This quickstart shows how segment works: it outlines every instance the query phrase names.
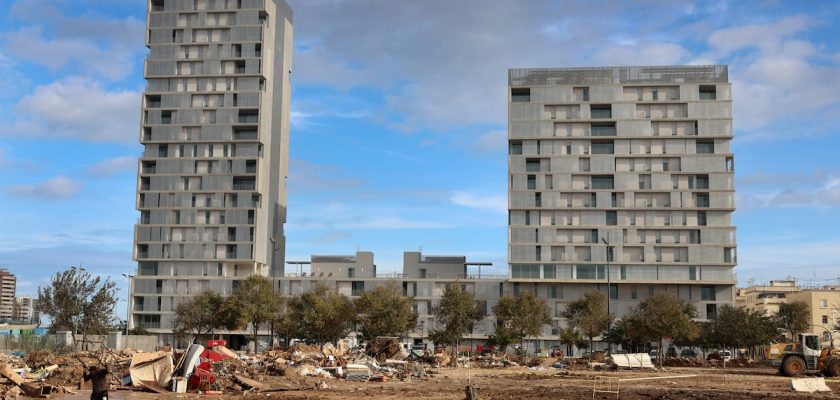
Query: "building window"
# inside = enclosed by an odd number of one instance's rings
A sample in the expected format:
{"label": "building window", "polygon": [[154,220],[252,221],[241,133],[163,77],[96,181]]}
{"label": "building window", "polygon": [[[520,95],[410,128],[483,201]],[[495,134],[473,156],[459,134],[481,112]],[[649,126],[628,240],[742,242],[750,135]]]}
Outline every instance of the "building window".
{"label": "building window", "polygon": [[532,189],[536,189],[536,176],[534,175],[528,175],[527,178],[527,189],[534,190]]}
{"label": "building window", "polygon": [[821,318],[821,323],[823,324],[827,324],[828,322],[828,316],[826,315],[822,315]]}
{"label": "building window", "polygon": [[704,100],[716,100],[716,87],[711,85],[704,85],[699,87],[699,99]]}
{"label": "building window", "polygon": [[590,131],[591,136],[616,136],[616,128],[614,123],[607,124],[603,123],[597,123],[599,124],[592,123]]}
{"label": "building window", "polygon": [[541,165],[540,159],[536,159],[530,158],[526,160],[526,172],[539,172],[540,170],[540,163]]}
{"label": "building window", "polygon": [[709,207],[709,194],[707,193],[700,193],[696,195],[697,201],[696,207]]}
{"label": "building window", "polygon": [[696,177],[696,188],[699,189],[709,189],[709,176],[707,175],[699,175],[697,176]]}
{"label": "building window", "polygon": [[582,265],[575,265],[575,273],[576,279],[604,279],[606,278],[604,265],[599,265],[586,264]]}
{"label": "building window", "polygon": [[[621,265],[620,268],[620,279],[622,280],[626,280],[627,278],[627,270],[626,265]],[[635,286],[633,289],[635,293]]]}
{"label": "building window", "polygon": [[523,154],[522,149],[522,143],[520,142],[518,143],[511,143],[510,152],[510,154],[515,155],[519,155]]}
{"label": "building window", "polygon": [[542,207],[541,194],[540,192],[536,192],[534,196],[534,199],[535,207]]}
{"label": "building window", "polygon": [[532,264],[515,264],[511,266],[511,274],[512,278],[531,279],[540,279],[540,265]]}
{"label": "building window", "polygon": [[511,88],[511,102],[530,102],[530,88]]}
{"label": "building window", "polygon": [[354,296],[361,296],[364,291],[364,281],[354,281],[351,283],[352,287],[352,291],[351,295]]}
{"label": "building window", "polygon": [[617,225],[617,212],[615,211],[606,211],[606,225]]}
{"label": "building window", "polygon": [[617,284],[611,284],[609,290],[610,294],[609,292],[610,299],[614,300],[618,299],[618,288]]}
{"label": "building window", "polygon": [[611,107],[610,103],[605,105],[591,105],[590,111],[591,111],[590,115],[591,119],[608,119],[612,118],[611,111]]}
{"label": "building window", "polygon": [[689,280],[693,280],[691,281],[697,280],[697,267],[695,266],[690,266],[689,269]]}
{"label": "building window", "polygon": [[592,189],[614,189],[614,177],[611,175],[607,175],[603,176],[591,176],[591,183]]}
{"label": "building window", "polygon": [[[543,268],[543,278],[546,279],[555,279],[556,277],[556,270],[555,265],[544,265]],[[553,285],[552,288],[556,288]]]}
{"label": "building window", "polygon": [[695,153],[700,154],[714,154],[714,141],[700,141],[696,141],[696,146]]}
{"label": "building window", "polygon": [[592,141],[591,146],[592,154],[614,154],[614,141]]}
{"label": "building window", "polygon": [[704,301],[712,301],[716,300],[715,286],[702,286],[701,289],[701,300]]}
{"label": "building window", "polygon": [[820,308],[824,309],[827,308],[828,308],[828,304],[827,299],[821,299],[820,302]]}
{"label": "building window", "polygon": [[697,214],[697,220],[698,226],[706,226],[707,224],[707,215],[706,211],[698,211]]}
{"label": "building window", "polygon": [[707,303],[706,308],[707,319],[715,319],[716,317],[716,310],[717,312],[716,304],[708,304]]}

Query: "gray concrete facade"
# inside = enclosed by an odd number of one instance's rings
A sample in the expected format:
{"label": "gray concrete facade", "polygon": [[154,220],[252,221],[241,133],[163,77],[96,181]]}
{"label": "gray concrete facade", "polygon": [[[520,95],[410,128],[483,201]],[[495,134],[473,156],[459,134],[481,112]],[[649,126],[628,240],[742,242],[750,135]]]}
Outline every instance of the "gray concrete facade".
{"label": "gray concrete facade", "polygon": [[256,274],[268,277],[284,276],[286,187],[288,164],[290,83],[292,40],[292,11],[283,0],[148,0],[146,45],[150,50],[143,69],[148,84],[143,95],[140,137],[144,150],[138,164],[137,205],[141,215],[135,228],[134,258],[139,265],[131,285],[129,328],[142,325],[150,331],[162,335],[171,333],[174,308],[184,299],[208,289],[227,295],[231,293],[240,279]]}
{"label": "gray concrete facade", "polygon": [[[547,300],[555,315],[559,315],[568,303],[591,289],[610,294],[610,311],[619,317],[651,294],[667,292],[693,302],[702,321],[713,316],[721,305],[734,302],[736,242],[732,216],[734,209],[734,158],[730,148],[732,136],[732,102],[727,65],[706,66],[673,66],[535,69],[510,69],[509,74],[509,227],[508,250],[512,291],[532,290]],[[564,322],[557,317],[544,339],[552,339]]]}

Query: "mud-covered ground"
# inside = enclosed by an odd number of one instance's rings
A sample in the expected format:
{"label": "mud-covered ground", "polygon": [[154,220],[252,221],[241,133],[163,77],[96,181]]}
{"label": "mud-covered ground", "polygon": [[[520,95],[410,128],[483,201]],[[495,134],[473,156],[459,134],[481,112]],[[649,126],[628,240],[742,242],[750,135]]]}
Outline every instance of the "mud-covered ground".
{"label": "mud-covered ground", "polygon": [[[535,399],[592,399],[597,377],[605,377],[604,383],[619,384],[619,399],[803,399],[840,398],[840,381],[826,380],[833,392],[813,394],[792,392],[789,378],[778,376],[775,370],[767,368],[744,368],[722,369],[698,368],[671,368],[666,371],[624,371],[610,372],[575,370],[563,373],[553,369],[532,370],[522,367],[492,369],[437,369],[435,374],[426,379],[414,379],[409,381],[355,382],[331,379],[326,381],[328,388],[253,394],[212,396],[194,394],[167,395],[113,391],[109,399],[138,399],[234,398],[245,400],[268,399],[315,400],[400,400],[413,399],[436,400],[465,398],[465,386],[472,385],[479,388],[479,398],[483,400],[500,399],[520,400]],[[76,395],[64,395],[65,399],[88,399],[89,392],[83,391]],[[595,393],[595,399],[616,399],[615,393]],[[665,377],[661,379],[631,381],[619,379],[654,378]],[[685,375],[698,375],[695,377],[680,377]],[[271,378],[264,383],[271,385]]]}

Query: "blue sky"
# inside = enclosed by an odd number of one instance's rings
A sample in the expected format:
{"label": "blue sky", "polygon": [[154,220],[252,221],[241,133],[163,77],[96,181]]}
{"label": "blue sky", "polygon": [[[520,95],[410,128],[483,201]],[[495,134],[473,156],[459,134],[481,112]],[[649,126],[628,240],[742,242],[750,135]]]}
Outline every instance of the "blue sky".
{"label": "blue sky", "polygon": [[[840,169],[838,165],[840,101],[840,3],[818,1],[714,2],[666,1],[617,2],[493,1],[382,1],[289,0],[295,12],[295,45],[293,81],[287,259],[307,259],[310,254],[351,254],[357,247],[374,251],[381,272],[400,267],[403,251],[421,248],[428,254],[466,254],[470,260],[494,261],[498,274],[506,270],[506,71],[512,67],[539,67],[729,63],[734,96],[739,280],[742,284],[792,276],[827,283],[840,277]],[[132,227],[140,214],[134,209],[142,72],[145,0],[21,0],[0,2],[0,196],[0,264],[19,275],[19,293],[33,293],[53,272],[81,263],[95,273],[111,275],[122,284],[121,273],[131,272]]]}

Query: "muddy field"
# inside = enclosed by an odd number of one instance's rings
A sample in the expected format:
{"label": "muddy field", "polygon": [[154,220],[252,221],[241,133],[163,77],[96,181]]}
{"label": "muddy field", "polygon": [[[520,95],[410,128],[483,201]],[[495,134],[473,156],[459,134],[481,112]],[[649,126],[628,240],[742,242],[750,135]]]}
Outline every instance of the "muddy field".
{"label": "muddy field", "polygon": [[[619,399],[803,399],[840,398],[840,382],[829,380],[828,385],[834,392],[814,394],[792,392],[789,379],[776,375],[775,370],[766,368],[718,369],[696,368],[671,368],[664,372],[648,372],[630,371],[608,372],[574,370],[567,374],[554,370],[532,370],[522,367],[516,368],[482,369],[441,369],[427,379],[414,379],[410,381],[356,382],[341,380],[327,380],[327,389],[238,395],[204,396],[196,394],[176,395],[160,395],[119,391],[112,392],[111,399],[138,399],[232,398],[245,400],[268,399],[312,400],[400,400],[413,399],[436,400],[465,398],[464,387],[469,384],[479,387],[479,399],[592,399],[596,377],[606,377],[615,386],[615,379],[666,377],[660,380],[620,381]],[[90,392],[82,392],[78,395],[65,395],[65,399],[87,399]],[[616,394],[596,393],[595,399],[616,399]],[[685,375],[699,375],[696,377],[678,378]]]}

